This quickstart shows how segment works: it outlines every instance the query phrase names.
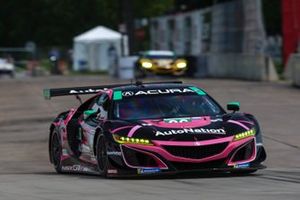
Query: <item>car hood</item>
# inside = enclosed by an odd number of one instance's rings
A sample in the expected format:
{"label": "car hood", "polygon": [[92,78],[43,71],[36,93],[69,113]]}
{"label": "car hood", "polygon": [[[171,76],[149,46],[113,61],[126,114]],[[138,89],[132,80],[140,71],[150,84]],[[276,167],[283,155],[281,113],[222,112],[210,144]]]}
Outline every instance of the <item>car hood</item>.
{"label": "car hood", "polygon": [[144,120],[130,121],[116,121],[113,127],[110,132],[117,135],[121,136],[154,140],[171,141],[197,141],[221,138],[228,137],[245,131],[250,129],[254,127],[254,123],[250,120],[244,116],[239,116],[237,117],[224,115],[222,116],[218,116],[210,117],[212,116],[192,117],[177,118],[155,119]]}

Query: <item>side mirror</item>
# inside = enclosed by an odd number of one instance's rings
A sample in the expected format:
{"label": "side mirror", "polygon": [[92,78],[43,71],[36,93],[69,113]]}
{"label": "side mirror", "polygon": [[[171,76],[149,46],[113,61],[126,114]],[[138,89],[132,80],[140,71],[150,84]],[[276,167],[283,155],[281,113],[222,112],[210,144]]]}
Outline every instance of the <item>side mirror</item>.
{"label": "side mirror", "polygon": [[83,116],[84,120],[85,120],[92,116],[96,116],[97,115],[97,111],[93,110],[87,110],[85,111],[84,112],[84,118]]}
{"label": "side mirror", "polygon": [[229,102],[227,105],[227,110],[235,112],[240,110],[240,103],[238,102]]}

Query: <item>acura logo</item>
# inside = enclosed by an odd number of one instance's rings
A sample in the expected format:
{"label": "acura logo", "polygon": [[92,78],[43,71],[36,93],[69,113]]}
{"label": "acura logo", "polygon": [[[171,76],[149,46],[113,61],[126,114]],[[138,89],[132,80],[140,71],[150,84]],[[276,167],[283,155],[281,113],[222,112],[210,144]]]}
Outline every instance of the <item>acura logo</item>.
{"label": "acura logo", "polygon": [[127,92],[123,92],[122,95],[123,96],[133,96],[134,94],[134,92],[130,91],[125,91]]}

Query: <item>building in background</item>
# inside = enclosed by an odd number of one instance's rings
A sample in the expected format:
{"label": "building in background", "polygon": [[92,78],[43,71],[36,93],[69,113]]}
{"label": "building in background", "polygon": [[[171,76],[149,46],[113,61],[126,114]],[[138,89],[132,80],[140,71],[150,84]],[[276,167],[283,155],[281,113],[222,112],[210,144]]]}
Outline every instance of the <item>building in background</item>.
{"label": "building in background", "polygon": [[183,4],[179,6],[180,10],[164,16],[152,18],[150,22],[151,49],[160,50],[173,50],[178,55],[185,56],[188,61],[188,75],[196,77],[237,78],[252,80],[276,80],[278,79],[273,60],[270,53],[266,51],[268,44],[268,40],[264,23],[262,0],[215,0],[206,4],[202,4],[192,1],[197,5],[199,9],[192,9],[193,6]]}
{"label": "building in background", "polygon": [[[167,50],[173,50],[180,55],[197,56],[204,53],[233,53],[256,54],[263,54],[267,40],[263,24],[262,9],[260,0],[251,1],[247,0],[228,0],[226,1],[220,1],[220,3],[202,5],[202,9],[190,11],[180,12],[174,14],[152,18],[150,32],[152,49]],[[189,10],[189,6],[183,9]],[[195,0],[195,6],[197,3]]]}

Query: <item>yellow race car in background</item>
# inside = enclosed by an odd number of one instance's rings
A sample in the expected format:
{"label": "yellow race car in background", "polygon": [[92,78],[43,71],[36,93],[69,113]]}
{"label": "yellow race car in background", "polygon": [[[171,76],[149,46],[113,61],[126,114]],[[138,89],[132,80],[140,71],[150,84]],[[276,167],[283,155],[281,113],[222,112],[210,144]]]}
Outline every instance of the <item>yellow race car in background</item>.
{"label": "yellow race car in background", "polygon": [[144,77],[149,73],[151,73],[159,75],[173,75],[177,76],[184,75],[184,74],[187,69],[187,62],[185,59],[177,58],[177,57],[174,52],[170,51],[154,50],[148,50],[150,51],[145,51],[140,53],[140,56],[136,64],[135,74],[136,78],[140,78]]}

